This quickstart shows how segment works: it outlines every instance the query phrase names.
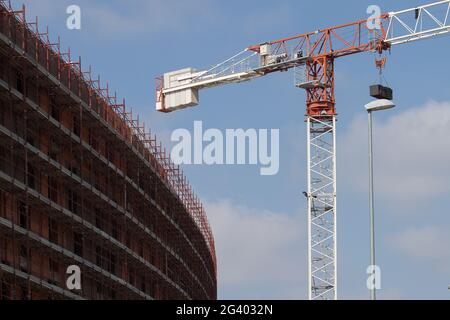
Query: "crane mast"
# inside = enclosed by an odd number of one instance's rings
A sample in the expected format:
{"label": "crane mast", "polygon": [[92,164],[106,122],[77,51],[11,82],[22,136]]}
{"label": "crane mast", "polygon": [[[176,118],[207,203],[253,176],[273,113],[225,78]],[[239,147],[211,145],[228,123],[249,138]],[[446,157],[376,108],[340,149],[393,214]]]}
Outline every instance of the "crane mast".
{"label": "crane mast", "polygon": [[394,46],[450,33],[449,15],[450,11],[450,0],[446,0],[395,12],[391,12],[354,22],[248,47],[232,57],[204,71],[199,71],[189,68],[167,73],[158,80],[156,99],[156,109],[161,112],[170,112],[199,104],[199,90],[246,81],[265,76],[272,73],[295,69],[297,87],[305,90],[307,94],[306,109],[307,139],[308,221],[308,298],[312,300],[317,299],[337,299],[337,275],[336,188],[336,104],[334,88],[335,82],[334,64],[337,58],[364,52],[376,52],[380,54],[389,50]]}

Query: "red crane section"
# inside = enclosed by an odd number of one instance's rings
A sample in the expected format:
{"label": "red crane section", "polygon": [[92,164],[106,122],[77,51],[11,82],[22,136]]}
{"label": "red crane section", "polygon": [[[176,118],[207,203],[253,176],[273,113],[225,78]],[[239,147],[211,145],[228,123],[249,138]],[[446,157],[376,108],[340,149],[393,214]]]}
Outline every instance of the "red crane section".
{"label": "red crane section", "polygon": [[313,116],[328,115],[336,115],[334,85],[335,78],[334,71],[334,59],[352,54],[370,51],[376,51],[381,54],[382,52],[390,49],[391,45],[383,40],[386,39],[387,29],[386,25],[389,21],[389,14],[387,13],[377,17],[375,17],[337,26],[286,38],[258,45],[251,46],[247,49],[261,54],[261,46],[270,46],[272,55],[289,57],[294,52],[310,58],[306,62],[306,81],[299,86],[307,91],[307,115]]}

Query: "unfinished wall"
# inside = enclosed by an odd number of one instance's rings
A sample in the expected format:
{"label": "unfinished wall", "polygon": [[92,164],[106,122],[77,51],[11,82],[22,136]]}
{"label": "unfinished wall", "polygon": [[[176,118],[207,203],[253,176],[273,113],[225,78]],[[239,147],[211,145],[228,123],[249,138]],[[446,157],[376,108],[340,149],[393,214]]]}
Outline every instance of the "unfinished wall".
{"label": "unfinished wall", "polygon": [[[214,242],[203,208],[177,167],[170,163],[162,148],[126,110],[125,103],[121,104],[88,75],[81,72],[81,63],[64,60],[60,51],[25,26],[24,12],[12,13],[5,6],[0,6],[0,299],[82,299],[215,299],[217,293]],[[69,291],[66,286],[66,270],[69,265],[78,265],[82,271],[82,291]]]}

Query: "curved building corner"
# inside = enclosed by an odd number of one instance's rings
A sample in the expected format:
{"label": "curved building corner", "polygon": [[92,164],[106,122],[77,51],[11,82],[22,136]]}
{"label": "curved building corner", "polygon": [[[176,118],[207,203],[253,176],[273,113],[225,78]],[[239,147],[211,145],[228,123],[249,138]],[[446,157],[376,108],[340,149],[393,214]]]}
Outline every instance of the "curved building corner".
{"label": "curved building corner", "polygon": [[[59,44],[50,44],[48,37],[39,35],[36,25],[26,23],[24,11],[14,11],[1,3],[0,8],[0,299],[217,299],[217,269],[213,236],[202,205],[193,193],[180,169],[171,163],[156,140],[130,112],[126,107],[108,92],[107,86],[92,78],[90,72],[84,72],[80,60],[72,61],[69,54],[62,53]],[[80,283],[76,283],[77,269],[81,275]]]}

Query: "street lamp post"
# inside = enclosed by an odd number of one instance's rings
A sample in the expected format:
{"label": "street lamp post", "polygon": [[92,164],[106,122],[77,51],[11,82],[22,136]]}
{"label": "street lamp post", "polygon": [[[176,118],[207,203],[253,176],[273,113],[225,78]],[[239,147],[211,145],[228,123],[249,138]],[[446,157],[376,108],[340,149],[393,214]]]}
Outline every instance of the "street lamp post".
{"label": "street lamp post", "polygon": [[[384,99],[378,99],[366,105],[365,107],[368,113],[369,142],[369,196],[370,218],[370,261],[372,268],[371,267],[372,272],[375,272],[376,261],[375,256],[375,227],[374,204],[374,194],[373,161],[373,140],[372,117],[373,112],[385,110],[394,108],[396,106],[392,101]],[[376,289],[374,284],[371,289],[371,300],[376,300]]]}

